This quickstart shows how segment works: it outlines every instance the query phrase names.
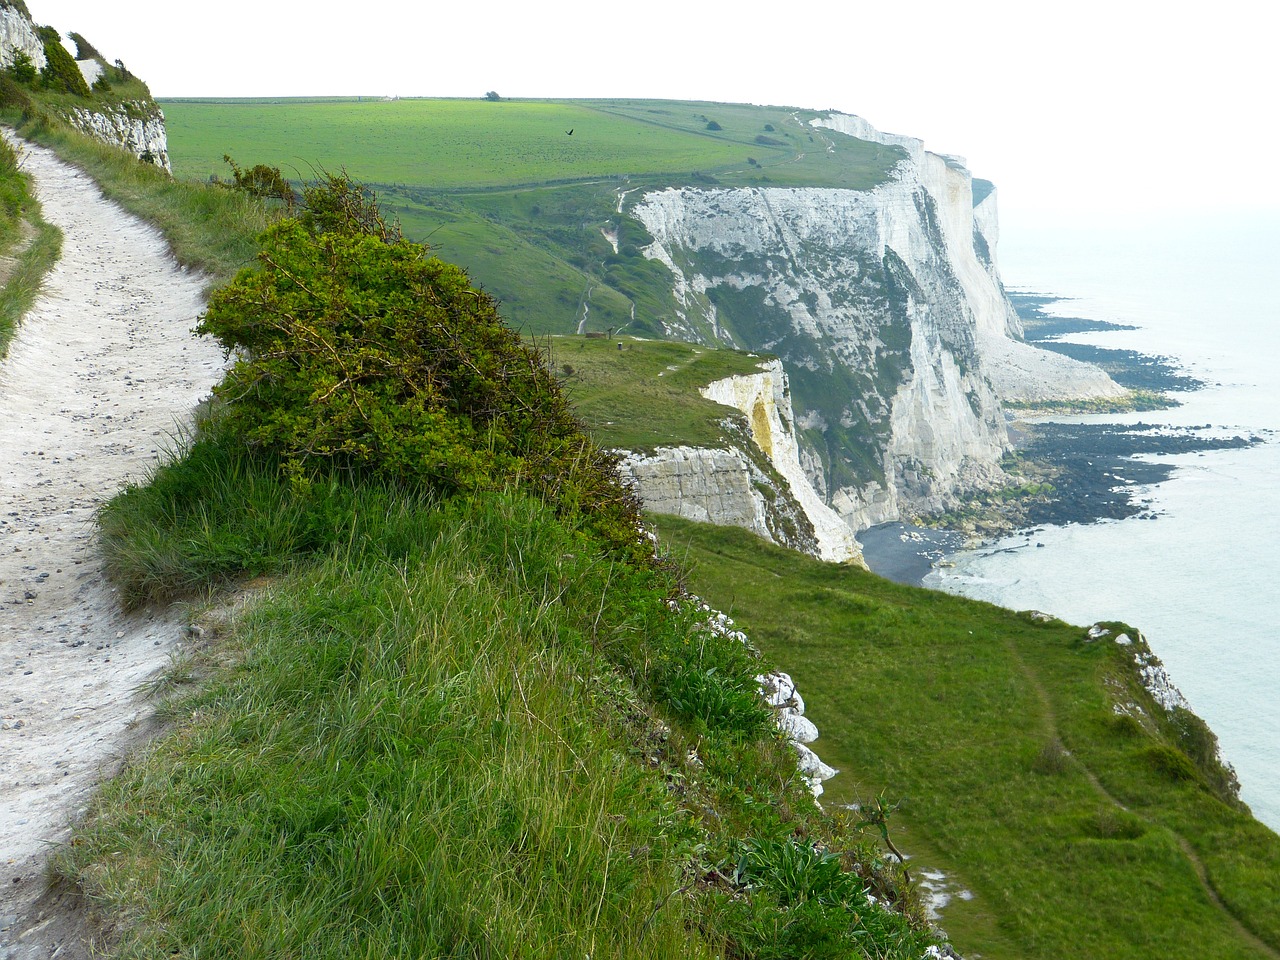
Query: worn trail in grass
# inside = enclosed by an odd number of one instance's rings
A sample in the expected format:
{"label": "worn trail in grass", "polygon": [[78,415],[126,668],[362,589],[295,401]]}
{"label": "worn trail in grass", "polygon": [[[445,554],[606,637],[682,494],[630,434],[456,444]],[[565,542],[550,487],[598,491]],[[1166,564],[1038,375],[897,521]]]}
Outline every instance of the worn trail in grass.
{"label": "worn trail in grass", "polygon": [[33,176],[46,218],[64,232],[63,254],[0,366],[0,444],[7,461],[0,490],[0,653],[4,667],[0,674],[0,819],[0,917],[6,920],[0,943],[18,942],[29,905],[43,888],[43,863],[52,846],[61,842],[104,768],[110,766],[142,712],[134,688],[165,665],[178,636],[178,623],[161,615],[124,618],[92,545],[92,520],[97,506],[129,478],[140,478],[222,370],[221,350],[190,332],[202,304],[202,278],[179,270],[158,233],[105,200],[89,178],[37,146],[25,145],[23,168]]}

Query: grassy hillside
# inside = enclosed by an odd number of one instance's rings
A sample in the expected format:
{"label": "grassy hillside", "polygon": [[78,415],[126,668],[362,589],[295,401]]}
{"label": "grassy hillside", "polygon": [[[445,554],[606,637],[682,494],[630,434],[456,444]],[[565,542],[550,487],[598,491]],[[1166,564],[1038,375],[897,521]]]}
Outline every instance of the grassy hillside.
{"label": "grassy hillside", "polygon": [[[104,530],[118,586],[129,600],[200,598],[249,579],[259,602],[231,624],[209,618],[209,636],[162,686],[170,732],[107,789],[58,867],[113,918],[120,956],[922,956],[929,938],[918,926],[868,905],[867,892],[913,909],[913,895],[866,813],[874,797],[899,806],[886,829],[920,866],[938,866],[975,897],[951,905],[943,920],[963,953],[988,957],[1270,957],[1280,955],[1280,839],[1241,811],[1212,755],[1212,737],[1190,714],[1164,715],[1137,684],[1130,647],[1084,640],[1084,631],[808,560],[740,533],[661,520],[666,545],[685,570],[628,561],[572,506],[521,483],[456,494],[344,467],[281,476],[279,460],[214,424],[175,462],[104,510]],[[755,361],[680,345],[552,340],[552,369],[602,431],[713,432],[713,421],[684,391]],[[109,190],[164,222],[188,261],[226,272],[251,253],[249,225],[266,223],[263,209],[233,191],[165,181],[149,168],[32,118],[27,128],[103,177]],[[826,813],[814,806],[754,693],[754,675],[774,663],[795,675],[821,733],[819,752],[844,773],[828,784]],[[667,604],[683,583],[735,615],[764,655],[702,627],[698,613]],[[527,193],[486,195],[520,207]]]}
{"label": "grassy hillside", "polygon": [[[1280,955],[1280,838],[1243,811],[1214,759],[1213,744],[1202,723],[1183,710],[1171,715],[1154,704],[1135,678],[1133,656],[1142,646],[1087,640],[1085,629],[943,594],[896,585],[857,569],[827,565],[766,545],[737,530],[712,528],[664,517],[657,521],[666,545],[689,563],[691,587],[731,611],[769,658],[788,665],[822,734],[816,746],[826,760],[845,772],[825,785],[831,806],[880,795],[903,804],[891,825],[899,846],[914,855],[913,869],[940,868],[975,897],[952,902],[942,921],[960,950],[991,958],[1254,958]],[[1111,623],[1112,636],[1135,630]]]}
{"label": "grassy hillside", "polygon": [[201,326],[241,354],[187,451],[103,509],[103,548],[122,599],[131,604],[191,597],[256,576],[251,611],[231,625],[208,621],[216,637],[164,685],[201,681],[164,705],[171,729],[106,789],[56,867],[111,918],[110,947],[121,956],[829,957],[920,957],[935,939],[918,920],[882,908],[886,898],[914,912],[911,889],[851,819],[822,813],[756,688],[767,663],[740,638],[708,626],[706,612],[682,597],[678,569],[655,558],[615,477],[568,417],[556,381],[455,269],[390,236],[367,207],[356,222],[344,215],[366,201],[342,181],[309,192],[306,219],[280,221],[263,236],[264,266],[216,292]]}
{"label": "grassy hillside", "polygon": [[594,439],[607,447],[637,450],[680,445],[723,447],[725,432],[720,422],[736,412],[700,396],[697,389],[725,377],[755,373],[762,359],[758,356],[727,350],[712,350],[684,343],[621,337],[614,339],[571,337],[552,337],[544,340],[551,369],[563,378],[566,391]]}

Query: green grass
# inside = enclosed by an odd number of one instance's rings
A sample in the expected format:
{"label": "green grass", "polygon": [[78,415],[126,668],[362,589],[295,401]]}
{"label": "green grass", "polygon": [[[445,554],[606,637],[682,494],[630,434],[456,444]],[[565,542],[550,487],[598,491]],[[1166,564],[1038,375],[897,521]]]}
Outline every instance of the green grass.
{"label": "green grass", "polygon": [[0,145],[0,257],[9,259],[1,268],[3,281],[0,285],[0,359],[4,356],[17,327],[37,296],[46,273],[57,259],[61,249],[61,232],[41,218],[39,202],[31,194],[27,177],[21,172],[16,155],[7,145]]}
{"label": "green grass", "polygon": [[675,445],[722,447],[726,445],[723,419],[740,416],[736,411],[700,396],[697,389],[721,378],[758,372],[761,357],[730,350],[713,350],[679,342],[635,339],[624,335],[612,340],[568,336],[546,339],[550,367],[563,378],[575,410],[597,442],[607,447],[642,450]]}
{"label": "green grass", "polygon": [[212,281],[225,280],[242,267],[252,264],[257,251],[256,238],[267,225],[267,214],[260,202],[239,192],[173,179],[154,165],[140,162],[127,152],[89,138],[42,114],[25,120],[17,111],[0,112],[0,119],[16,127],[20,135],[54,150],[65,160],[86,171],[97,182],[107,196],[160,229],[180,263],[209,273]]}
{"label": "green grass", "polygon": [[[320,100],[165,100],[171,159],[178,178],[199,181],[231,175],[222,158],[227,153],[243,165],[267,163],[294,180],[312,179],[320,169],[341,170],[376,189],[386,210],[400,220],[407,237],[432,244],[440,256],[460,265],[503,304],[509,323],[531,334],[562,334],[576,331],[586,312],[588,330],[627,326],[631,332],[657,337],[674,317],[670,272],[639,252],[652,240],[638,223],[617,211],[621,193],[632,204],[646,191],[674,185],[871,187],[884,181],[902,156],[901,151],[807,126],[817,112],[792,108],[668,101],[584,100]],[[618,232],[620,248],[615,252],[603,233]],[[721,130],[706,129],[713,118]]]}
{"label": "green grass", "polygon": [[[817,114],[790,108],[666,101],[510,100],[494,103],[481,100],[411,99],[388,101],[372,98],[359,103],[348,100],[162,100],[168,123],[170,147],[178,177],[203,179],[228,173],[221,156],[228,153],[241,162],[275,164],[295,179],[312,179],[315,169],[346,170],[354,178],[377,184],[408,184],[434,189],[468,189],[639,176],[662,177],[699,173],[725,181],[870,186],[882,181],[902,153],[825,131],[835,150],[800,121]],[[708,117],[721,124],[721,131],[707,130]],[[774,145],[756,141],[767,135]]]}
{"label": "green grass", "polygon": [[[1138,688],[1130,661],[1133,648],[1085,642],[1083,629],[1056,622],[1040,623],[1017,613],[935,592],[898,586],[861,571],[825,565],[760,543],[737,530],[708,528],[665,517],[658,522],[668,546],[692,564],[691,587],[734,615],[768,656],[788,665],[823,736],[816,745],[824,759],[845,772],[827,784],[829,802],[846,803],[881,794],[905,801],[894,829],[898,844],[976,894],[972,901],[953,901],[942,922],[961,951],[989,957],[1259,957],[1280,950],[1280,838],[1218,795],[1216,768],[1193,766],[1182,749],[1197,750],[1189,716],[1165,717]],[[1144,704],[1151,719],[1137,724],[1119,721],[1112,708],[1117,699]],[[1208,895],[1183,844],[1199,859],[1225,910]],[[1269,953],[1240,933],[1236,920],[1271,947]]]}
{"label": "green grass", "polygon": [[[201,680],[166,703],[171,730],[106,787],[57,866],[115,920],[115,956],[372,957],[677,957],[779,955],[858,956],[858,941],[877,956],[918,958],[929,938],[865,899],[866,883],[884,897],[899,882],[869,842],[816,809],[754,688],[762,662],[738,640],[705,633],[694,615],[667,606],[674,586],[666,573],[611,561],[587,535],[546,506],[514,493],[443,502],[396,487],[332,481],[299,489],[208,431],[183,457],[106,506],[102,531],[117,584],[134,600],[215,588],[232,575],[258,574],[258,601],[173,674]],[[865,880],[845,871],[857,858]]]}

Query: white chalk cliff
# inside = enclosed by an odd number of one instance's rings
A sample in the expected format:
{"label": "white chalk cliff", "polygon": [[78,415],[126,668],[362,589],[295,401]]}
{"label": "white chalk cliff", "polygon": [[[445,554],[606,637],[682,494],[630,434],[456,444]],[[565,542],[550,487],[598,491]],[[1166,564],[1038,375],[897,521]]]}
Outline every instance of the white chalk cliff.
{"label": "white chalk cliff", "polygon": [[[1019,340],[1021,330],[995,267],[996,220],[994,191],[981,184],[976,206],[972,176],[959,160],[926,152],[919,140],[881,134],[857,117],[835,114],[812,121],[815,128],[899,147],[902,156],[889,180],[869,190],[822,188],[677,188],[648,192],[630,210],[654,239],[644,253],[672,270],[673,315],[665,330],[671,337],[768,351],[781,356],[797,398],[798,458],[819,493],[853,530],[909,514],[947,508],[966,490],[994,485],[1003,479],[997,462],[1009,445],[1000,401],[1119,396],[1125,393],[1098,368],[1030,347]],[[829,136],[830,149],[840,149],[842,138]]]}
{"label": "white chalk cliff", "polygon": [[156,105],[139,102],[128,102],[110,110],[92,110],[85,108],[71,108],[64,117],[79,130],[104,142],[119,146],[131,152],[141,160],[145,160],[171,171],[167,142],[167,131],[163,114]]}
{"label": "white chalk cliff", "polygon": [[15,7],[0,4],[0,68],[7,69],[13,65],[16,56],[19,52],[25,53],[36,70],[43,69],[47,63],[43,42],[37,34],[33,23],[24,13]]}
{"label": "white chalk cliff", "polygon": [[651,512],[672,514],[705,522],[743,527],[766,539],[835,562],[861,562],[861,550],[850,529],[817,495],[801,465],[787,378],[778,359],[761,361],[758,373],[728,377],[701,388],[700,394],[742,415],[725,421],[726,439],[724,447],[661,447],[653,451],[624,451],[619,469]]}

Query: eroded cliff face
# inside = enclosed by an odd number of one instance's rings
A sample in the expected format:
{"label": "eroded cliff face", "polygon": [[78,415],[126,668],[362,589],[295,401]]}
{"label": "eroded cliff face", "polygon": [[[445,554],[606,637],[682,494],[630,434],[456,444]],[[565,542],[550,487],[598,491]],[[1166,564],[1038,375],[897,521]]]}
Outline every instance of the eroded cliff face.
{"label": "eroded cliff face", "polygon": [[[59,111],[70,124],[89,136],[130,151],[140,159],[171,171],[167,145],[167,133],[163,113],[153,100],[128,100],[112,104],[89,100],[81,107],[71,107]],[[0,1],[0,68],[10,67],[19,52],[25,53],[37,70],[44,68],[47,63],[43,42],[37,34],[34,23],[23,9]],[[91,87],[103,72],[103,65],[95,59],[76,61],[86,82]]]}
{"label": "eroded cliff face", "polygon": [[1001,483],[998,461],[1009,443],[999,400],[1121,395],[1123,391],[1098,369],[1021,344],[1019,324],[999,282],[994,259],[996,224],[994,192],[983,185],[975,208],[972,177],[959,160],[927,153],[918,140],[880,134],[857,117],[835,115],[813,121],[816,131],[829,130],[900,147],[904,155],[890,180],[871,190],[812,188],[676,188],[648,193],[630,209],[654,239],[644,253],[672,270],[674,318],[666,325],[669,336],[779,354],[792,381],[800,443],[799,460],[822,497],[854,529],[897,517],[947,508],[966,490]]}
{"label": "eroded cliff face", "polygon": [[723,448],[663,447],[647,452],[624,452],[619,471],[631,482],[648,510],[706,522],[743,527],[770,541],[834,562],[862,563],[860,548],[849,527],[825,504],[811,486],[799,460],[799,450],[786,374],[778,360],[762,361],[759,373],[718,380],[699,391],[706,397],[733,409],[739,416],[726,414],[726,444]]}
{"label": "eroded cliff face", "polygon": [[25,53],[36,70],[43,69],[47,63],[42,40],[37,35],[32,21],[18,8],[0,3],[0,68],[6,69],[12,66],[17,52]]}
{"label": "eroded cliff face", "polygon": [[66,113],[66,119],[79,130],[102,141],[128,150],[140,159],[172,171],[167,146],[167,133],[163,113],[154,103],[130,102],[111,110],[92,110],[85,108],[74,108]]}

